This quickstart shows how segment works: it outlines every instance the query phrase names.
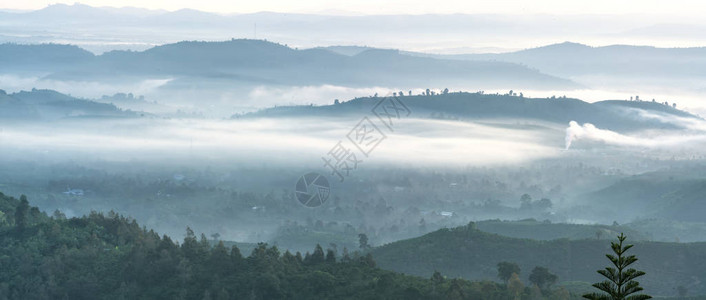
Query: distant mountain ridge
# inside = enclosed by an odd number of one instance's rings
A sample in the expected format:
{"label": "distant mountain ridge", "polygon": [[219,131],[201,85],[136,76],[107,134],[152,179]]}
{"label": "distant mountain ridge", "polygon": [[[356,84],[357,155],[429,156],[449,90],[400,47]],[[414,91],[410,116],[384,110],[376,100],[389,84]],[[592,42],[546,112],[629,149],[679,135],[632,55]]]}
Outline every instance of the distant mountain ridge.
{"label": "distant mountain ridge", "polygon": [[286,85],[319,85],[326,84],[354,86],[441,84],[467,84],[472,83],[489,87],[555,88],[560,89],[580,87],[573,82],[541,73],[513,63],[482,61],[463,62],[405,55],[396,50],[369,49],[351,57],[320,49],[297,50],[283,45],[261,40],[235,39],[229,41],[215,42],[188,41],[157,46],[144,51],[112,51],[96,56],[74,46],[44,45],[20,45],[8,44],[0,45],[0,61],[5,61],[7,70],[30,70],[48,72],[47,78],[67,80],[109,80],[118,77],[148,78],[153,77],[206,78],[238,82],[272,83]]}
{"label": "distant mountain ridge", "polygon": [[553,75],[572,78],[572,77],[592,74],[648,77],[674,76],[689,77],[706,77],[706,47],[674,48],[661,48],[649,46],[617,45],[594,47],[572,42],[565,42],[520,51],[496,54],[430,55],[439,58],[469,60],[491,60],[517,63],[531,67]]}
{"label": "distant mountain ridge", "polygon": [[94,59],[94,54],[79,47],[71,45],[52,44],[36,45],[28,45],[5,43],[7,44],[0,44],[0,62],[3,66],[3,72],[13,71],[22,73],[34,71],[42,71],[56,69],[69,68],[71,65]]}

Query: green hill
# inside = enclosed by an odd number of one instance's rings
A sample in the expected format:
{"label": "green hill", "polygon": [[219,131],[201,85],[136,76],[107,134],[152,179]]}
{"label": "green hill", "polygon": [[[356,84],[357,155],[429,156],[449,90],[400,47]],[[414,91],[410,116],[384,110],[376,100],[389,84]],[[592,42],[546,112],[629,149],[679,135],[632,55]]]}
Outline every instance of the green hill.
{"label": "green hill", "polygon": [[533,239],[538,240],[552,240],[565,238],[573,240],[586,239],[611,239],[622,232],[629,236],[633,241],[640,240],[649,240],[649,237],[627,226],[592,225],[578,224],[554,223],[546,221],[538,221],[534,219],[525,219],[527,220],[512,221],[492,220],[480,221],[475,223],[478,229],[484,232],[497,234],[508,237]]}
{"label": "green hill", "polygon": [[515,221],[497,220],[476,221],[477,228],[484,232],[492,233],[508,237],[541,240],[568,239],[572,240],[595,239],[609,240],[621,233],[625,233],[633,241],[686,242],[696,242],[703,241],[706,230],[706,222],[685,222],[659,218],[642,218],[629,223],[608,225],[600,224],[580,224],[552,223],[548,221],[538,221],[534,219],[528,219]]}
{"label": "green hill", "polygon": [[[474,280],[484,279],[491,280],[497,277],[496,265],[502,261],[516,262],[521,268],[521,278],[526,279],[530,270],[536,266],[546,267],[560,277],[558,282],[596,282],[601,278],[595,271],[608,263],[603,253],[609,253],[609,243],[604,240],[575,240],[563,239],[548,241],[510,238],[477,230],[472,222],[467,226],[450,229],[444,229],[416,238],[395,242],[371,250],[380,267],[408,274],[427,276],[437,270],[450,276]],[[634,242],[635,246],[632,251],[640,259],[636,267],[648,273],[640,281],[645,287],[646,291],[655,295],[671,296],[675,295],[675,287],[681,285],[687,287],[691,294],[706,294],[706,243],[693,243],[689,244],[646,242]]]}

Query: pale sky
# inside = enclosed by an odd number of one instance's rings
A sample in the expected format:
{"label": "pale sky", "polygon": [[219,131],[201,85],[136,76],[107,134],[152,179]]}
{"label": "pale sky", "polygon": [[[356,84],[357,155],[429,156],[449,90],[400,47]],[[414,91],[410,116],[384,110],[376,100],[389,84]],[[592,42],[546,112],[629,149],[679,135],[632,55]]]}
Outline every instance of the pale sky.
{"label": "pale sky", "polygon": [[[191,1],[177,0],[84,0],[79,3],[95,6],[123,7],[127,6],[154,9],[175,10],[186,8],[223,13],[249,13],[263,11],[302,13],[329,13],[338,14],[345,13],[380,14],[413,14],[436,13],[444,14],[455,13],[533,14],[537,13],[556,14],[645,14],[698,17],[706,14],[706,2],[699,0],[674,0],[670,1],[644,0],[594,0],[590,1],[554,0],[495,0],[491,1],[455,0],[393,0],[389,1],[373,0],[301,0],[297,1],[285,0],[232,1],[207,0]],[[0,0],[0,9],[11,9],[30,10],[43,8],[50,4],[57,3],[73,4],[76,0]]]}

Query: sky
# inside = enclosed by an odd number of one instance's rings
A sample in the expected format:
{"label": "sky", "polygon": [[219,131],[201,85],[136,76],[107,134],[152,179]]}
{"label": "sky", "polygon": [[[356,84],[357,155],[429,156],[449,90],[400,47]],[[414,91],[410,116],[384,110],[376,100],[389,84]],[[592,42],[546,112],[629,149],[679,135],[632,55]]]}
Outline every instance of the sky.
{"label": "sky", "polygon": [[[284,0],[234,1],[203,0],[197,1],[173,0],[84,0],[79,3],[95,6],[126,7],[126,6],[153,9],[176,10],[187,8],[220,13],[248,13],[266,11],[293,13],[358,14],[418,14],[433,13],[446,14],[459,13],[472,14],[479,13],[502,14],[637,14],[670,15],[676,17],[697,17],[706,12],[706,3],[699,0],[679,0],[667,1],[645,0],[625,0],[621,1],[609,0],[577,1],[555,0],[496,0],[492,1],[452,0],[394,0],[390,1],[370,0],[302,0],[298,1]],[[0,0],[0,9],[27,10],[40,9],[54,3],[72,4],[77,1],[45,0]]]}

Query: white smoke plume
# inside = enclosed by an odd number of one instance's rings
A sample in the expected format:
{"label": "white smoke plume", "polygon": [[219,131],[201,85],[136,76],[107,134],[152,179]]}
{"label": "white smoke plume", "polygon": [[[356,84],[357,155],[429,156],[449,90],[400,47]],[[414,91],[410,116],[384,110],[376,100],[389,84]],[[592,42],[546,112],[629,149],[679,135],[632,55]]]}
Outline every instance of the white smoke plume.
{"label": "white smoke plume", "polygon": [[586,140],[599,141],[608,144],[622,146],[653,147],[664,147],[685,146],[694,142],[701,143],[706,142],[706,136],[703,131],[695,131],[687,135],[684,131],[677,133],[667,133],[642,137],[635,137],[622,134],[609,130],[597,128],[593,124],[587,123],[580,125],[575,121],[570,121],[569,126],[566,130],[565,141],[565,151],[571,147],[572,143],[578,140]]}
{"label": "white smoke plume", "polygon": [[570,121],[569,126],[566,130],[565,143],[565,150],[569,149],[573,141],[583,139],[596,140],[605,142],[611,144],[640,145],[645,145],[644,141],[631,137],[626,136],[612,131],[596,128],[593,124],[587,123],[580,125],[575,121]]}

